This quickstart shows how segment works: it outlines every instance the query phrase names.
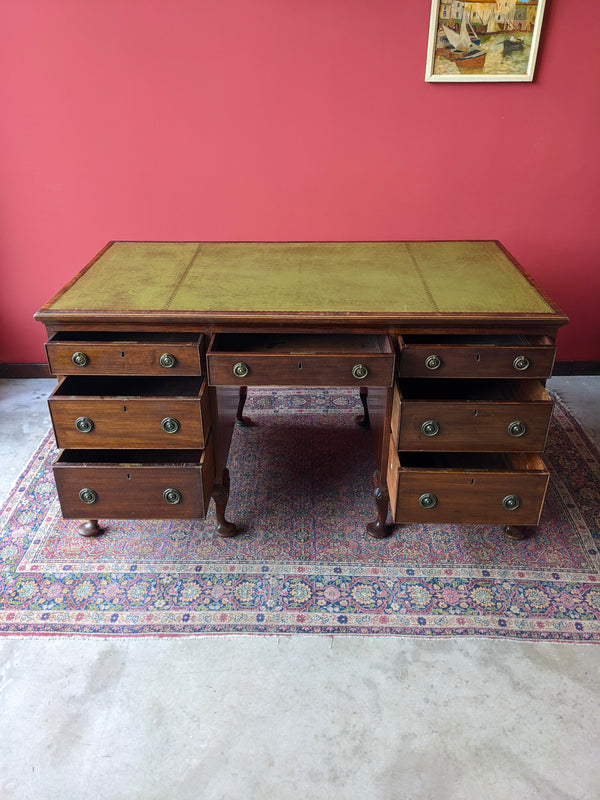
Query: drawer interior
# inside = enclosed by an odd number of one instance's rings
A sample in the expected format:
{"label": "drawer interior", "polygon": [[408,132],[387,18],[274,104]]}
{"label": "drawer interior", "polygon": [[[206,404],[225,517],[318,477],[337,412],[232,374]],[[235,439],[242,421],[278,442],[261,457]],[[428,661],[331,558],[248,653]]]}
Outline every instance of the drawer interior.
{"label": "drawer interior", "polygon": [[197,344],[202,340],[202,335],[164,331],[156,332],[130,332],[90,331],[60,331],[49,338],[49,343],[95,342],[102,343],[127,344],[185,344],[190,343]]}
{"label": "drawer interior", "polygon": [[476,472],[513,472],[517,471],[536,472],[546,472],[546,468],[542,459],[535,454],[507,453],[494,453],[460,452],[456,453],[438,452],[403,452],[399,454],[400,468],[420,470],[427,469],[447,471]]}
{"label": "drawer interior", "polygon": [[240,334],[232,333],[219,333],[214,336],[209,353],[295,355],[391,354],[393,352],[389,338],[384,335],[346,334],[293,334],[259,333]]}
{"label": "drawer interior", "polygon": [[468,334],[447,335],[443,334],[403,334],[401,338],[406,345],[438,345],[490,347],[496,347],[503,346],[507,347],[514,346],[518,347],[527,346],[553,346],[550,338],[546,336],[527,335],[517,334],[513,335],[507,334],[484,334],[480,335]]}
{"label": "drawer interior", "polygon": [[483,402],[533,402],[537,401],[552,402],[551,398],[541,383],[535,380],[527,381],[519,381],[488,379],[477,380],[465,379],[444,379],[440,383],[425,379],[398,380],[398,387],[402,398],[406,400],[419,401],[461,401],[478,403]]}
{"label": "drawer interior", "polygon": [[134,376],[126,377],[98,376],[69,376],[63,380],[55,390],[52,397],[108,397],[131,398],[158,397],[196,397],[200,394],[204,379],[200,377],[159,376],[155,377]]}
{"label": "drawer interior", "polygon": [[202,462],[205,451],[197,449],[191,450],[174,450],[170,451],[158,450],[94,450],[64,449],[54,462],[54,466],[103,467],[140,467],[147,466],[162,468],[196,466]]}

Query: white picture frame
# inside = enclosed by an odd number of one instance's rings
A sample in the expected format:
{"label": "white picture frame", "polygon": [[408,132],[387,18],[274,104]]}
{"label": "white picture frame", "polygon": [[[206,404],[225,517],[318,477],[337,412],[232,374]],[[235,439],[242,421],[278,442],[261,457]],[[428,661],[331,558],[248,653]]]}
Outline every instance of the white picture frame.
{"label": "white picture frame", "polygon": [[480,2],[468,2],[464,0],[433,0],[430,20],[425,81],[430,82],[519,82],[532,81],[534,73],[546,0],[484,0]]}

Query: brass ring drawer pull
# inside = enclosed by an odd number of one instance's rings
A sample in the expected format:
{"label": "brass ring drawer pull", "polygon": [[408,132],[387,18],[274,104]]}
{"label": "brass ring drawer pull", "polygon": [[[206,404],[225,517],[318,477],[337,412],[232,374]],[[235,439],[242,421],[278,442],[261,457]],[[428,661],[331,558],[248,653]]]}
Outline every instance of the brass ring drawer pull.
{"label": "brass ring drawer pull", "polygon": [[246,377],[249,373],[249,369],[248,365],[243,362],[237,362],[233,367],[233,373],[235,377],[242,378]]}
{"label": "brass ring drawer pull", "polygon": [[82,502],[86,504],[94,504],[97,500],[97,495],[95,491],[91,489],[87,488],[82,488],[79,493],[79,497]]}
{"label": "brass ring drawer pull", "polygon": [[89,359],[87,355],[80,351],[78,351],[73,354],[71,359],[73,364],[79,367],[85,367],[89,363]]}
{"label": "brass ring drawer pull", "polygon": [[521,504],[521,500],[519,496],[515,495],[508,495],[502,500],[502,504],[505,509],[510,511],[517,510]]}
{"label": "brass ring drawer pull", "polygon": [[159,362],[161,367],[167,368],[171,368],[175,366],[176,362],[176,357],[170,353],[165,353],[160,356]]}
{"label": "brass ring drawer pull", "polygon": [[361,364],[356,364],[352,369],[352,375],[356,380],[361,380],[367,377],[368,373],[368,369],[365,365]]}
{"label": "brass ring drawer pull", "polygon": [[514,359],[513,364],[514,368],[519,371],[524,371],[528,369],[530,365],[530,361],[524,356],[518,356]]}
{"label": "brass ring drawer pull", "polygon": [[419,497],[418,501],[420,506],[426,509],[434,508],[437,504],[438,500],[435,494],[431,493],[425,493]]}
{"label": "brass ring drawer pull", "polygon": [[170,434],[178,432],[180,428],[180,424],[178,420],[170,417],[165,417],[161,422],[161,427],[163,431]]}
{"label": "brass ring drawer pull", "polygon": [[181,502],[182,496],[180,492],[177,489],[169,488],[164,490],[163,497],[166,503],[170,505],[175,505]]}
{"label": "brass ring drawer pull", "polygon": [[83,416],[76,419],[75,426],[78,431],[83,433],[87,433],[91,432],[94,428],[94,424],[92,420]]}
{"label": "brass ring drawer pull", "polygon": [[520,437],[524,436],[527,432],[527,426],[525,422],[519,420],[515,420],[508,425],[508,432],[510,436],[516,437]]}
{"label": "brass ring drawer pull", "polygon": [[438,355],[434,354],[425,357],[425,365],[427,369],[434,370],[438,369],[441,365],[441,360]]}
{"label": "brass ring drawer pull", "polygon": [[421,430],[424,435],[430,437],[436,436],[440,432],[440,427],[436,420],[427,420],[421,424]]}

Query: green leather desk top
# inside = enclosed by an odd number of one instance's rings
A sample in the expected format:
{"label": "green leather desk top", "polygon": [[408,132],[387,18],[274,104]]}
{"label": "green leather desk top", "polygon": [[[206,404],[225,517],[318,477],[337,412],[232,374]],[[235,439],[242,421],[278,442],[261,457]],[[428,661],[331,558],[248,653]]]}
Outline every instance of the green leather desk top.
{"label": "green leather desk top", "polygon": [[44,307],[39,319],[76,312],[109,313],[169,312],[218,318],[236,314],[287,314],[401,317],[405,315],[548,315],[555,317],[559,312],[538,293],[497,242],[276,243],[232,243],[116,242],[107,247],[80,276]]}

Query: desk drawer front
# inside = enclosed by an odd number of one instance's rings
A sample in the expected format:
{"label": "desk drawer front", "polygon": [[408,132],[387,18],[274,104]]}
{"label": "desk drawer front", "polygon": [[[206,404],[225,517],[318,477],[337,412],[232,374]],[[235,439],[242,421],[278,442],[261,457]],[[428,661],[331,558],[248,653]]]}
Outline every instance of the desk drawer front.
{"label": "desk drawer front", "polygon": [[395,358],[388,336],[328,335],[248,335],[216,334],[207,354],[209,381],[211,385],[347,386],[392,386]]}
{"label": "desk drawer front", "polygon": [[[536,378],[543,379],[551,376],[555,355],[555,348],[549,337],[439,337],[400,337],[398,342],[400,353],[399,368],[402,378]],[[431,338],[430,342],[421,340]]]}
{"label": "desk drawer front", "polygon": [[406,453],[400,455],[391,443],[388,483],[393,516],[396,523],[482,523],[512,525],[538,525],[548,482],[549,475],[540,457],[527,455],[512,456],[503,463],[489,454],[484,455],[480,463],[461,454],[454,460],[438,456],[422,463],[409,462]]}
{"label": "desk drawer front", "polygon": [[77,394],[78,389],[94,390],[95,386],[76,384],[77,379],[67,377],[48,400],[57,443],[60,448],[203,448],[210,430],[210,415],[207,385],[203,379],[181,379],[185,383],[173,386],[173,379],[169,383],[169,388],[186,393],[178,396],[160,394],[165,387],[151,380],[140,381],[139,393],[126,392],[129,387],[123,387],[123,394],[118,389],[115,380],[106,390],[112,389],[118,396],[86,394]]}
{"label": "desk drawer front", "polygon": [[50,370],[55,375],[202,375],[201,356],[203,336],[168,334],[138,334],[127,339],[125,334],[116,334],[111,338],[97,334],[82,335],[61,333],[54,336],[46,343],[47,358]]}
{"label": "desk drawer front", "polygon": [[[485,383],[484,390],[476,383],[469,398],[469,390],[474,384],[470,381],[459,382],[464,387],[463,399],[444,398],[444,389],[448,381],[425,384],[439,389],[440,399],[411,399],[410,395],[413,382],[402,382],[395,387],[395,415],[392,420],[393,437],[400,450],[415,451],[468,451],[541,452],[545,447],[552,411],[553,401],[540,382],[534,381],[496,384],[492,381]],[[433,397],[436,393],[424,391],[424,395]],[[406,386],[409,398],[403,396]],[[457,393],[448,391],[451,396]]]}
{"label": "desk drawer front", "polygon": [[179,456],[176,460],[163,452],[147,451],[141,454],[128,451],[114,451],[108,454],[103,451],[86,452],[65,450],[52,465],[63,516],[67,518],[103,517],[110,519],[159,519],[182,518],[199,519],[205,517],[214,480],[214,462],[211,442],[205,451],[178,451]]}

